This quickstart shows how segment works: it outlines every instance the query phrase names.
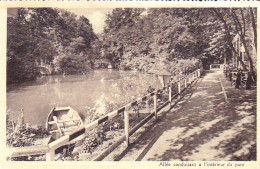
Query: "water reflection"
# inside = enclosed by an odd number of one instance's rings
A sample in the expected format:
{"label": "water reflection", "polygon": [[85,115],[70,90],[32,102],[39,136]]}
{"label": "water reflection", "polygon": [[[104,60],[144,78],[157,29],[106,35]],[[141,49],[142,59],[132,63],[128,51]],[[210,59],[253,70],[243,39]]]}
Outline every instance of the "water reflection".
{"label": "water reflection", "polygon": [[85,75],[56,75],[39,78],[34,82],[27,82],[20,85],[14,85],[10,87],[7,93],[7,107],[12,113],[11,115],[15,120],[21,108],[25,109],[24,110],[25,121],[34,124],[39,123],[44,124],[47,115],[53,106],[71,106],[85,117],[90,109],[95,109],[97,113],[102,114],[106,111],[107,105],[112,104],[124,103],[143,95],[148,87],[148,86],[152,86],[156,88],[162,88],[159,82],[153,75],[149,75],[136,72],[109,70],[95,70],[97,71],[92,71]]}

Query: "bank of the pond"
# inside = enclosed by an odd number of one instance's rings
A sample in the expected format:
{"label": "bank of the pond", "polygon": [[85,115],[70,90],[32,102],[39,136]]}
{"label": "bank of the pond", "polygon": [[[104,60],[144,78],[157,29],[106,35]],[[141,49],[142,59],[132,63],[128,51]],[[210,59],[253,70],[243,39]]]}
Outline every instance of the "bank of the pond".
{"label": "bank of the pond", "polygon": [[[73,146],[65,152],[61,152],[55,155],[55,160],[84,160],[88,159],[91,160],[99,153],[114,143],[118,137],[122,136],[124,133],[123,115],[113,118],[113,119],[102,124],[91,130],[87,131],[85,137],[79,141]],[[7,133],[6,132],[7,140],[7,147],[20,147],[38,145],[47,145],[50,137],[50,135],[44,127],[40,125],[18,124],[11,120],[7,114],[7,119],[6,123]],[[35,155],[37,156],[16,157],[11,160],[18,161],[44,161],[46,157],[43,155]],[[97,114],[95,109],[91,109],[91,111],[87,117],[85,124],[86,124],[99,118],[106,113],[102,114]],[[140,120],[135,120],[133,124],[137,123],[150,112],[146,110],[146,111],[141,113],[137,119],[137,114],[133,114],[136,116],[131,118]],[[108,107],[108,112],[123,106],[127,103],[123,103],[121,104],[113,104]]]}
{"label": "bank of the pond", "polygon": [[79,112],[82,116],[84,118],[88,117],[90,112],[94,109],[97,114],[107,113],[112,105],[123,104],[131,101],[145,94],[150,86],[154,88],[161,88],[161,85],[158,79],[152,75],[138,72],[128,71],[122,71],[107,69],[109,70],[98,70],[92,71],[85,75],[57,75],[42,77],[33,82],[28,82],[18,85],[13,85],[7,93],[7,112],[14,121],[16,122],[22,108],[24,111],[24,118],[25,122],[33,125],[36,124],[44,125],[47,115],[53,106],[70,106]]}
{"label": "bank of the pond", "polygon": [[[26,83],[16,88],[14,88],[7,93],[9,105],[12,100],[9,94],[28,96],[26,103],[32,104],[29,100],[31,96],[35,98],[32,93],[38,91],[36,98],[39,97],[34,106],[38,109],[40,108],[36,106],[40,99],[40,103],[45,103],[49,101],[48,91],[49,92],[56,88],[56,92],[53,93],[53,96],[58,95],[54,100],[61,99],[61,102],[68,101],[74,101],[79,103],[84,106],[83,110],[79,111],[83,116],[85,125],[97,119],[103,115],[127,104],[145,95],[152,89],[158,89],[162,87],[157,77],[153,75],[130,71],[100,70],[91,72],[91,74],[85,75],[48,76],[37,80],[34,84]],[[87,132],[86,136],[75,149],[72,154],[59,154],[56,158],[58,160],[71,159],[76,160],[83,157],[91,159],[93,155],[92,153],[100,151],[114,142],[114,138],[116,138],[123,134],[123,121],[122,117],[114,119],[99,126],[93,130]],[[13,125],[9,125],[9,132],[7,134],[7,144],[10,146],[24,146],[42,144],[48,144],[43,141],[49,136],[43,127],[46,117],[41,116],[42,123],[32,123],[28,122],[28,113],[27,116],[25,114],[25,125],[21,126],[15,130]],[[93,98],[93,96],[97,98],[92,106],[89,106],[85,100],[84,102],[84,97],[89,98]],[[7,123],[15,124],[17,122],[12,120],[20,115],[18,110],[17,116],[13,116]],[[7,112],[8,116],[15,115],[9,108]],[[32,158],[31,160],[41,160],[45,158],[41,156],[42,157]],[[67,104],[78,110],[78,106],[72,106],[73,102]],[[30,118],[35,118],[42,115],[40,114],[35,114]],[[73,100],[75,94],[80,98]],[[83,93],[88,91],[88,95]],[[143,112],[144,116],[147,112]],[[18,141],[20,145],[16,145]],[[31,159],[26,158],[27,161]],[[89,90],[88,87],[92,87]],[[60,106],[66,106],[61,104]],[[137,120],[133,124],[138,122]],[[48,113],[50,109],[46,112]],[[134,119],[139,119],[135,117]]]}

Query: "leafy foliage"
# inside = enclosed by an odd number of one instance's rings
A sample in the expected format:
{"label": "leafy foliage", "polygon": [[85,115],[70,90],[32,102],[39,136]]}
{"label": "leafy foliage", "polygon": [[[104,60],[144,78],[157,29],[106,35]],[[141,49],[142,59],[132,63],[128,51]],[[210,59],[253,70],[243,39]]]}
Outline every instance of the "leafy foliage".
{"label": "leafy foliage", "polygon": [[98,126],[96,130],[95,128],[95,131],[86,136],[84,141],[82,145],[82,152],[80,153],[92,153],[98,145],[102,144],[106,139],[106,134],[102,126],[99,126],[99,128]]}
{"label": "leafy foliage", "polygon": [[[167,65],[179,59],[183,59],[198,58],[202,51],[197,49],[203,48],[204,43],[201,43],[195,39],[196,32],[192,32],[194,29],[189,22],[188,17],[184,17],[183,12],[189,13],[184,9],[165,9],[149,9],[146,11],[143,9],[115,9],[112,13],[107,16],[105,31],[102,37],[104,56],[121,69],[130,70],[134,69],[147,72],[152,69],[160,67],[162,68],[162,65]],[[194,11],[193,11],[188,14],[192,15]]]}
{"label": "leafy foliage", "polygon": [[[233,49],[230,43],[235,35],[243,30],[245,32],[245,46],[256,44],[256,40],[253,44],[254,39],[252,35],[253,29],[256,25],[256,12],[253,8],[237,9],[226,8],[219,9],[226,21],[227,27],[225,25],[214,12],[214,10],[209,8],[192,8],[188,9],[184,8],[153,8],[145,10],[143,9],[114,9],[112,13],[107,15],[106,25],[104,33],[102,36],[103,50],[103,57],[107,58],[119,68],[128,70],[133,69],[147,71],[156,67],[163,62],[168,65],[177,59],[187,59],[196,58],[200,60],[204,63],[223,62],[225,56],[229,59],[231,58]],[[247,56],[253,55],[248,52]]]}
{"label": "leafy foliage", "polygon": [[33,145],[33,142],[38,139],[46,137],[48,134],[47,130],[45,129],[41,126],[34,127],[23,125],[17,125],[13,122],[11,121],[9,116],[7,115],[6,123],[6,127],[7,133],[6,131],[7,139],[7,145],[11,147],[21,147]]}
{"label": "leafy foliage", "polygon": [[[82,72],[89,70],[89,58],[91,58],[93,54],[91,46],[92,42],[97,38],[93,31],[92,26],[89,22],[88,19],[82,16],[78,18],[76,15],[65,10],[50,8],[34,8],[24,9],[19,9],[17,18],[8,18],[7,57],[7,84],[26,81],[35,79],[40,74],[36,63],[44,62],[52,65],[57,73],[66,73],[71,74]],[[73,63],[74,60],[78,63]]]}
{"label": "leafy foliage", "polygon": [[[250,8],[228,8],[226,9],[210,9],[213,11],[214,17],[218,18],[218,20],[222,23],[225,33],[225,40],[227,44],[228,49],[232,51],[234,55],[227,55],[228,59],[231,60],[231,56],[237,56],[238,59],[242,65],[242,66],[244,70],[255,71],[256,67],[256,59],[257,43],[256,39],[257,35],[256,28],[257,21],[256,20],[256,9]],[[245,50],[246,61],[250,62],[246,65],[246,64],[242,59],[239,52],[237,51],[238,46],[243,46]],[[240,40],[239,45],[238,44],[236,48],[234,44],[233,43],[233,39],[237,34]],[[250,64],[250,70],[248,67]]]}
{"label": "leafy foliage", "polygon": [[109,60],[114,68],[129,70],[139,70],[147,72],[152,69],[160,67],[163,65],[169,65],[179,59],[194,60],[190,58],[195,58],[200,60],[204,63],[223,62],[223,55],[230,59],[234,50],[231,42],[236,33],[240,35],[246,50],[246,55],[250,63],[251,67],[255,67],[256,57],[252,57],[256,52],[256,10],[252,8],[239,8],[233,9],[229,8],[216,10],[208,8],[153,8],[149,9],[133,8],[117,8],[107,15],[105,23],[104,33],[98,37],[94,33],[92,27],[88,19],[82,16],[78,17],[74,14],[62,9],[48,8],[30,8],[26,9],[19,9],[19,16],[16,18],[8,18],[7,69],[7,82],[10,83],[20,82],[35,79],[39,73],[36,63],[42,62],[51,64],[56,73],[74,74],[79,73],[83,73],[94,67],[95,59],[105,58]]}

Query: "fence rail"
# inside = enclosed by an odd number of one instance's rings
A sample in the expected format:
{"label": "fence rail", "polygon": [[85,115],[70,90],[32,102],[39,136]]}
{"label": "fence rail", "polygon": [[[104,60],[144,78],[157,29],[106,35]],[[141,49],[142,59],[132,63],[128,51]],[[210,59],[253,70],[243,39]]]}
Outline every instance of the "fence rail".
{"label": "fence rail", "polygon": [[[83,135],[87,131],[121,114],[124,114],[124,122],[125,134],[121,137],[111,146],[99,155],[95,160],[96,161],[102,160],[106,156],[117,147],[124,141],[126,141],[126,145],[129,146],[129,140],[130,136],[147,122],[154,116],[157,118],[157,114],[164,108],[169,104],[171,104],[173,99],[175,99],[195,81],[200,75],[202,70],[198,69],[177,82],[178,87],[177,89],[177,93],[173,94],[172,89],[176,83],[169,84],[165,87],[152,93],[150,93],[141,98],[138,99],[118,109],[113,111],[110,113],[86,125],[79,128],[71,134],[64,136],[52,142],[47,145],[37,146],[24,147],[10,148],[7,149],[8,151],[6,155],[8,159],[8,157],[14,157],[34,155],[41,155],[46,154],[46,161],[54,161],[55,150],[69,143],[75,139]],[[152,113],[151,113],[131,129],[130,130],[129,123],[129,114],[128,110],[133,106],[139,105],[138,103],[148,100],[153,97],[154,104],[154,109]],[[167,88],[169,90],[168,95],[169,93],[168,100],[158,107],[158,100],[157,96],[159,92],[164,92]]]}

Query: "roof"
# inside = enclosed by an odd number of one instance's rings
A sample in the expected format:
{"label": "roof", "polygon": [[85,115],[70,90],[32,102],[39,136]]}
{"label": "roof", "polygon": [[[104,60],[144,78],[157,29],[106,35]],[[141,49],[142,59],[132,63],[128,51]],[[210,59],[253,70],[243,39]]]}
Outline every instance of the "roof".
{"label": "roof", "polygon": [[104,63],[111,64],[111,62],[107,59],[103,58],[105,59],[99,59],[95,60],[96,65],[97,64]]}

